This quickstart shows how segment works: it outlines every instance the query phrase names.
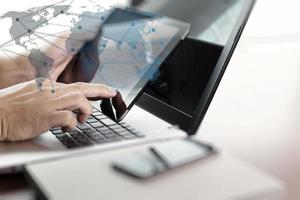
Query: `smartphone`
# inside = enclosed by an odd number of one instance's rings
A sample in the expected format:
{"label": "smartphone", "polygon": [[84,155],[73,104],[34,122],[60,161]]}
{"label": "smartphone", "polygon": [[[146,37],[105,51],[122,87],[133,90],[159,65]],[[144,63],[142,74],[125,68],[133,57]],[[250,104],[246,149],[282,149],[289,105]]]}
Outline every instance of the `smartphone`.
{"label": "smartphone", "polygon": [[167,171],[187,164],[195,161],[200,160],[217,153],[216,148],[210,145],[202,143],[196,140],[189,138],[184,139],[178,139],[166,142],[152,146],[148,149],[143,150],[145,151],[132,152],[114,160],[113,159],[112,166],[114,169],[136,178],[143,179],[149,178],[156,175]]}

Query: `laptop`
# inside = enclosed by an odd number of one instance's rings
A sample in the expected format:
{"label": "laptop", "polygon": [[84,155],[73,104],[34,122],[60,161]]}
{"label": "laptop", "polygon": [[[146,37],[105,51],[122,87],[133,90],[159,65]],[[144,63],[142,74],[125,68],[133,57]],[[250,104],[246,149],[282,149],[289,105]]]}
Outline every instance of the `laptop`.
{"label": "laptop", "polygon": [[[46,159],[69,157],[94,152],[106,151],[118,148],[140,144],[141,145],[153,142],[185,137],[187,136],[187,132],[179,130],[176,125],[174,126],[142,109],[130,103],[135,102],[137,99],[126,95],[126,89],[124,89],[125,94],[123,99],[131,99],[126,110],[123,114],[118,115],[116,109],[112,112],[115,115],[108,117],[99,111],[100,102],[94,103],[95,109],[87,124],[90,128],[94,128],[91,123],[101,123],[118,134],[118,128],[133,132],[127,135],[133,134],[132,139],[123,139],[111,142],[72,148],[68,149],[63,143],[58,140],[54,133],[48,132],[32,141],[23,144],[1,144],[0,149],[3,149],[0,154],[1,163],[0,168],[5,169],[14,169],[19,170],[22,165],[35,161],[40,162]],[[228,40],[219,57],[217,62],[208,79],[206,86],[200,99],[196,104],[189,128],[189,134],[195,134],[201,122],[212,99],[241,34],[253,7],[255,0],[247,0],[236,24]],[[170,55],[177,44],[185,38],[190,27],[184,23],[172,19],[167,19],[173,21],[167,25],[178,30],[181,34],[176,38],[173,37],[167,47],[162,50],[160,62],[164,60]],[[142,85],[138,90],[134,87],[134,96],[139,97],[146,85],[146,81],[142,81]],[[148,81],[155,77],[153,70],[150,77],[148,72],[146,75]],[[181,33],[177,27],[182,27],[183,23],[185,28]],[[51,130],[60,134],[59,128]],[[156,70],[161,63],[156,64],[157,60],[154,65]],[[78,127],[77,131],[81,132],[82,127]],[[118,120],[111,120],[117,116]],[[120,120],[124,118],[121,122],[115,122]],[[112,105],[112,102],[106,102]],[[68,136],[73,133],[67,133]],[[114,126],[118,126],[115,130]]]}
{"label": "laptop", "polygon": [[[189,31],[189,24],[163,16],[142,12],[129,8],[123,9],[119,8],[115,8],[103,19],[98,19],[104,21],[101,27],[101,34],[97,46],[98,53],[100,64],[91,76],[89,70],[82,72],[92,77],[88,82],[95,83],[103,83],[118,89],[116,97],[100,101],[92,102],[94,108],[92,113],[85,123],[78,124],[74,130],[63,131],[60,127],[56,127],[36,138],[30,141],[12,143],[10,142],[4,142],[0,143],[0,172],[6,172],[20,170],[24,164],[39,160],[80,154],[95,151],[101,151],[133,145],[167,139],[177,137],[183,137],[185,133],[175,128],[171,125],[139,108],[135,108],[131,115],[129,111],[143,92],[144,88],[150,80],[154,79],[158,68],[179,42],[185,38]],[[145,121],[149,122],[147,125]]]}
{"label": "laptop", "polygon": [[[179,173],[175,176],[169,177],[163,177],[159,180],[154,178],[147,181],[136,181],[132,179],[129,180],[125,175],[117,173],[110,168],[111,160],[127,153],[132,149],[123,149],[102,154],[96,154],[57,160],[48,162],[40,162],[25,166],[25,171],[32,183],[41,199],[64,199],[68,198],[79,199],[86,197],[93,199],[101,198],[110,199],[115,199],[121,197],[129,197],[133,199],[146,199],[161,198],[163,195],[167,199],[183,199],[187,197],[202,199],[200,196],[204,196],[203,199],[232,199],[232,198],[243,199],[243,195],[250,195],[249,191],[252,186],[246,184],[247,192],[242,192],[244,187],[238,187],[245,181],[237,181],[238,185],[230,184],[224,186],[231,186],[226,189],[221,191],[215,192],[219,182],[226,183],[232,181],[232,175],[225,180],[228,173],[223,174],[225,169],[218,169],[214,166],[201,165],[196,169],[195,173]],[[192,121],[187,130],[184,123],[181,126],[189,132],[195,134],[195,130],[199,129],[199,126],[216,90],[228,63],[238,42],[255,2],[254,0],[247,0],[237,23],[220,55],[217,63],[212,71],[201,98],[196,104]],[[241,176],[247,174],[247,178],[256,176],[250,175],[239,169],[240,170],[233,170],[235,174],[242,171]],[[150,145],[143,145],[145,146],[133,147],[135,151],[141,151]],[[200,182],[198,185],[193,178],[201,173],[204,174],[204,180],[201,176],[197,177]],[[212,164],[221,157],[210,160],[208,164]],[[232,171],[232,160],[228,163],[229,169]],[[260,187],[253,190],[253,194],[262,189]],[[60,170],[57,176],[52,174],[56,174],[55,167]],[[181,183],[193,183],[189,187]],[[214,172],[207,172],[206,169],[214,169]],[[255,182],[255,187],[260,185],[256,179]],[[74,188],[82,188],[74,193]],[[174,196],[174,188],[179,191]],[[80,165],[83,161],[86,167]],[[226,165],[222,159],[222,166]],[[251,196],[252,198],[258,197],[257,195]],[[183,179],[178,182],[178,177]],[[118,193],[112,192],[112,188]],[[220,177],[225,178],[224,180],[219,179]],[[149,121],[143,123],[147,125]],[[209,180],[207,184],[205,180]],[[249,182],[253,183],[253,179]],[[203,183],[203,187],[199,186]]]}

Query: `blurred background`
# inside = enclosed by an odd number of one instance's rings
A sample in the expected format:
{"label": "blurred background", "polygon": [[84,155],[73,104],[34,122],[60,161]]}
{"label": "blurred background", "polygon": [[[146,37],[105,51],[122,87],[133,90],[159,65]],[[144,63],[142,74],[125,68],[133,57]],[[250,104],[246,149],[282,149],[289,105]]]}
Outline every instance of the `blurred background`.
{"label": "blurred background", "polygon": [[236,20],[237,19],[245,1],[245,0],[177,0],[132,0],[132,4],[140,9],[147,11],[155,12],[184,21],[190,23],[192,28],[189,37],[199,39],[206,41],[223,45],[225,44],[231,32]]}

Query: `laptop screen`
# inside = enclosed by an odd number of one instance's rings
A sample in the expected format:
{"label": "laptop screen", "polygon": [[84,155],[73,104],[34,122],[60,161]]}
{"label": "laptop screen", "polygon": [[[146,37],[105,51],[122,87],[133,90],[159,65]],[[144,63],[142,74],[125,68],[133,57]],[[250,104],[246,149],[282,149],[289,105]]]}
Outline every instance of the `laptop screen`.
{"label": "laptop screen", "polygon": [[[189,25],[161,16],[126,9],[114,9],[102,26],[100,39],[98,43],[98,52],[100,64],[91,82],[105,84],[118,90],[117,96],[110,101],[116,113],[115,119],[119,121],[123,118],[133,104],[139,93],[141,92],[148,81],[156,77],[157,70],[168,54],[172,51],[174,47],[189,30]],[[113,115],[104,112],[112,108],[101,107],[104,114]],[[108,102],[105,103],[109,106]]]}
{"label": "laptop screen", "polygon": [[152,86],[146,89],[146,94],[139,98],[138,105],[157,116],[172,124],[177,125],[182,129],[190,134],[195,134],[204,117],[207,110],[219,84],[238,41],[241,33],[247,20],[253,6],[254,0],[248,0],[243,3],[243,9],[235,22],[229,38],[224,46],[196,39],[188,38],[181,42],[168,60],[160,69],[162,74]]}

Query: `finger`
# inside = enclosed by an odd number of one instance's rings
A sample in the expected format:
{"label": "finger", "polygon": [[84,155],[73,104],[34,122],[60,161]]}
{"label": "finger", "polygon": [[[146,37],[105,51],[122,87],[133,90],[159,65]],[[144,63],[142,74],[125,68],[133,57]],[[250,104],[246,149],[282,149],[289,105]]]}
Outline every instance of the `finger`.
{"label": "finger", "polygon": [[66,110],[62,110],[60,111],[56,111],[52,113],[49,117],[49,121],[50,125],[51,128],[58,127],[63,127],[69,129],[74,129],[77,124],[76,116],[75,116],[73,112]]}
{"label": "finger", "polygon": [[64,85],[61,87],[57,89],[57,91],[58,95],[73,92],[81,92],[85,97],[90,98],[111,98],[115,96],[116,94],[116,92],[108,87],[102,84],[98,84],[84,83],[79,82],[79,83],[70,84],[68,85]]}
{"label": "finger", "polygon": [[78,118],[80,121],[84,120],[90,115],[92,111],[92,107],[90,103],[82,93],[78,92],[73,92],[60,96],[59,96],[49,101],[51,107],[52,105],[55,110],[61,110],[78,111]]}

